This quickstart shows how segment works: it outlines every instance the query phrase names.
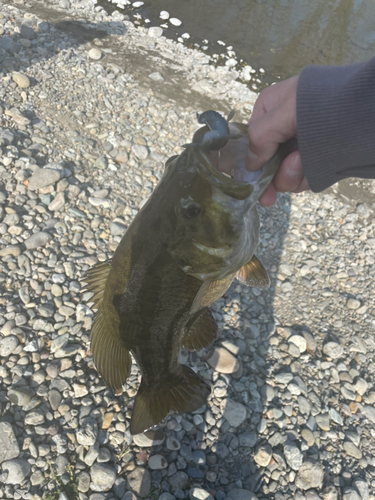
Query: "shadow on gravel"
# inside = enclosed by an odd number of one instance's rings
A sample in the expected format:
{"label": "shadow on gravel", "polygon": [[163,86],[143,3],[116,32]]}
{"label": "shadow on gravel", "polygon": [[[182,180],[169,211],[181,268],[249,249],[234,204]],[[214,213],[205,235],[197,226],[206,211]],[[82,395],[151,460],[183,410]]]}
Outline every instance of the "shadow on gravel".
{"label": "shadow on gravel", "polygon": [[[59,15],[58,11],[47,9],[48,18],[52,20],[39,22],[35,18],[25,21],[20,27],[20,34],[9,36],[4,35],[0,37],[0,72],[6,74],[15,71],[25,71],[40,61],[53,58],[59,51],[73,48],[103,39],[112,35],[125,35],[128,29],[122,22],[108,22],[101,24],[89,23],[81,21],[64,20],[64,14]],[[38,47],[38,37],[48,36],[52,39],[47,45]],[[44,9],[38,7],[29,11],[32,13],[43,16]],[[40,54],[35,58],[35,46]],[[54,34],[57,30],[57,36],[54,40]],[[31,85],[33,85],[33,78],[31,77]]]}
{"label": "shadow on gravel", "polygon": [[[289,195],[281,195],[273,208],[266,209],[258,205],[258,210],[262,222],[260,247],[256,253],[269,273],[272,284],[268,290],[253,289],[241,285],[236,280],[224,297],[225,307],[237,309],[237,319],[224,318],[224,324],[219,338],[213,346],[221,346],[224,340],[238,347],[237,355],[242,359],[242,365],[238,372],[229,377],[224,374],[218,374],[217,380],[213,386],[212,401],[215,406],[220,406],[220,402],[214,397],[215,387],[221,380],[227,387],[227,397],[251,409],[252,415],[237,429],[231,429],[229,423],[224,419],[215,443],[211,447],[211,458],[214,462],[216,455],[225,461],[225,468],[221,467],[220,459],[216,465],[209,465],[217,474],[218,480],[225,490],[243,488],[265,498],[273,498],[276,492],[264,482],[265,467],[259,465],[262,460],[256,451],[265,448],[267,454],[270,441],[273,445],[271,464],[271,472],[284,463],[281,431],[285,426],[285,419],[281,421],[278,412],[284,405],[278,395],[277,387],[273,387],[273,381],[276,373],[290,371],[289,367],[285,366],[282,361],[274,363],[270,355],[270,340],[277,326],[281,326],[274,314],[275,286],[286,234],[288,230],[291,201]],[[197,450],[206,448],[205,440],[202,432],[202,441],[196,440]],[[211,483],[213,497],[218,491],[218,487]],[[217,311],[224,309],[219,301]],[[263,434],[268,427],[267,438]],[[194,364],[194,354],[190,363]],[[254,459],[256,454],[258,458],[258,463]],[[296,436],[289,436],[293,441]]]}

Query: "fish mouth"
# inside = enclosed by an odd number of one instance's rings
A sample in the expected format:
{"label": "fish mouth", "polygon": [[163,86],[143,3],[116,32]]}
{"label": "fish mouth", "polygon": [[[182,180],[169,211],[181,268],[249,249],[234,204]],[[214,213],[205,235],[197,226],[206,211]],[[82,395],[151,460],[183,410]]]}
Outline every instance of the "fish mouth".
{"label": "fish mouth", "polygon": [[198,243],[194,242],[194,246],[205,253],[214,256],[221,258],[225,258],[229,256],[233,251],[234,250],[230,247],[226,247],[218,248],[206,246]]}
{"label": "fish mouth", "polygon": [[248,198],[254,190],[254,185],[262,174],[262,171],[252,172],[248,171],[245,166],[245,160],[249,144],[247,126],[241,123],[230,122],[229,124],[229,138],[225,146],[218,150],[209,150],[203,147],[195,147],[194,149],[198,159],[197,165],[202,175],[209,178],[210,182],[226,194],[236,199],[241,200]]}

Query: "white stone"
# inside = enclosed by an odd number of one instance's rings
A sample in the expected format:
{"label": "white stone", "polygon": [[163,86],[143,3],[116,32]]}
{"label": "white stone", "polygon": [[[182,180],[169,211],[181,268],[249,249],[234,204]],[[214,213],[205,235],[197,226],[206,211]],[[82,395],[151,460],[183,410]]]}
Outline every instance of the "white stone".
{"label": "white stone", "polygon": [[152,456],[148,459],[148,465],[150,469],[155,470],[161,470],[167,468],[168,464],[167,460],[161,455],[157,454]]}
{"label": "white stone", "polygon": [[176,18],[170,18],[169,20],[171,24],[178,27],[179,26],[181,26],[182,22],[182,21]]}
{"label": "white stone", "polygon": [[166,11],[162,10],[164,11],[161,11],[159,17],[163,20],[168,20],[170,16],[170,14]]}
{"label": "white stone", "polygon": [[305,352],[306,351],[307,343],[304,337],[303,337],[299,335],[292,335],[288,340],[288,342],[295,344],[299,349],[301,353]]}

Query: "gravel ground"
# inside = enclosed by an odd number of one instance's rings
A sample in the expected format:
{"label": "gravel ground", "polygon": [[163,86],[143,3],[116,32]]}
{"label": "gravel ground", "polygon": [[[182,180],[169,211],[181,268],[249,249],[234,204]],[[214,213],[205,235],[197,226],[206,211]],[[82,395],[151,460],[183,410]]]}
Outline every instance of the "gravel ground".
{"label": "gravel ground", "polygon": [[[181,358],[213,385],[207,406],[192,414],[171,417],[156,430],[132,437],[127,429],[140,375],[135,363],[123,395],[116,398],[94,371],[88,337],[93,317],[88,294],[80,294],[80,278],[91,265],[111,257],[125,230],[160,178],[165,160],[189,141],[196,127],[194,112],[212,108],[226,113],[233,106],[241,119],[248,116],[256,95],[240,82],[236,70],[212,65],[209,56],[163,37],[160,27],[137,27],[118,12],[109,17],[93,0],[49,2],[49,6],[18,1],[0,6],[0,144],[2,151],[0,162],[0,334],[0,497],[5,499],[92,500],[178,499],[223,500],[289,499],[362,500],[375,499],[375,389],[373,385],[375,339],[374,205],[369,195],[366,203],[354,203],[331,192],[280,197],[272,209],[259,209],[263,224],[259,256],[271,273],[272,285],[267,292],[235,285],[212,307],[222,334],[214,346],[196,353],[181,352]],[[368,193],[375,194],[375,182],[363,183]]]}

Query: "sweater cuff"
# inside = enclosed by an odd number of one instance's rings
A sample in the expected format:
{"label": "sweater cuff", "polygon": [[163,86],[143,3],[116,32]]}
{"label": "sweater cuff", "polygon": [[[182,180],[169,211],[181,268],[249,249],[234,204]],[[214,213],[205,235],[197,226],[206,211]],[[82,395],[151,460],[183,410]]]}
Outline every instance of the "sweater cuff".
{"label": "sweater cuff", "polygon": [[355,168],[374,163],[374,131],[375,101],[374,96],[375,58],[368,62],[347,66],[308,66],[304,68],[299,78],[297,90],[297,134],[303,170],[311,189],[315,192],[321,191],[342,179],[355,175]]}

